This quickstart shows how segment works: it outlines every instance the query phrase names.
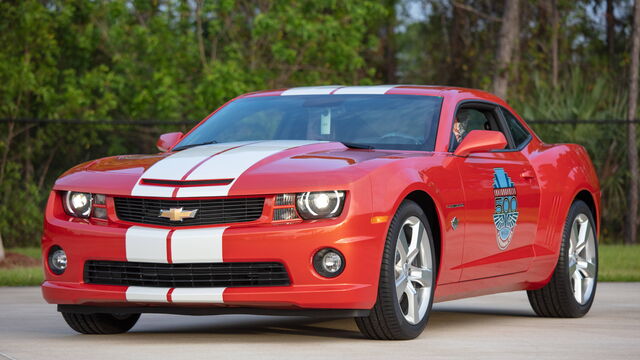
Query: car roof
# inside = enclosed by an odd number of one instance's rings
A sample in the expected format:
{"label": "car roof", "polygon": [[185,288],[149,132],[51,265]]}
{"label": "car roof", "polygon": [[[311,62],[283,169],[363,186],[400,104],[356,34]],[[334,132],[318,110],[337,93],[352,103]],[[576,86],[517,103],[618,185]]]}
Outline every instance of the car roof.
{"label": "car roof", "polygon": [[460,99],[480,99],[495,102],[500,104],[504,104],[503,100],[492,94],[482,90],[458,87],[446,86],[418,85],[383,85],[361,86],[328,85],[326,86],[316,86],[300,87],[266,90],[253,92],[240,96],[240,98],[247,97],[279,96],[294,95],[323,95],[366,94],[377,94],[418,95],[447,97],[451,97]]}

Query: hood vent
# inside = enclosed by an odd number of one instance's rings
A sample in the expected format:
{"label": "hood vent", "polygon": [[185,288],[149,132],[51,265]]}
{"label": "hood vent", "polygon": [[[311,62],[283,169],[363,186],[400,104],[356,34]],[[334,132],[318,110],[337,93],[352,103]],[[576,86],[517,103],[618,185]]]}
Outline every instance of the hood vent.
{"label": "hood vent", "polygon": [[168,186],[177,187],[200,186],[217,186],[228,185],[233,182],[233,178],[228,179],[223,179],[201,180],[173,180],[151,179],[142,179],[141,184],[145,185]]}

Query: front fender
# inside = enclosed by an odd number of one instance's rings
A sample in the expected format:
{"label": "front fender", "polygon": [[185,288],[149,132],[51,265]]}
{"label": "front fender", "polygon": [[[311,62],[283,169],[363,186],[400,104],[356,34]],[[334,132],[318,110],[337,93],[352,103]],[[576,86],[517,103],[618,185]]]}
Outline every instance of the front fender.
{"label": "front fender", "polygon": [[371,173],[372,205],[374,212],[373,216],[388,216],[385,230],[388,232],[391,220],[404,200],[410,197],[418,196],[423,198],[428,197],[433,204],[440,237],[435,239],[440,250],[438,284],[454,282],[459,280],[461,270],[455,268],[461,265],[464,236],[464,222],[461,220],[457,229],[453,229],[450,222],[453,218],[464,219],[464,207],[447,207],[447,205],[464,203],[464,196],[458,170],[453,166],[447,166],[446,154],[432,156],[407,159],[389,164]]}

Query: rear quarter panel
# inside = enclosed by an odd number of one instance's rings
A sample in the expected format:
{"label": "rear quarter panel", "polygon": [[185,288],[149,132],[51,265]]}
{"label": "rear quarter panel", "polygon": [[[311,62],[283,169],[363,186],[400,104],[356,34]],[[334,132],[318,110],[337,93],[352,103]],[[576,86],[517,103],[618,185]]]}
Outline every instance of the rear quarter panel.
{"label": "rear quarter panel", "polygon": [[537,146],[530,145],[529,159],[536,173],[541,190],[540,207],[540,215],[537,234],[534,245],[535,258],[529,271],[529,289],[535,289],[544,286],[551,277],[558,259],[564,226],[571,205],[581,191],[588,191],[594,201],[596,226],[599,235],[600,225],[600,188],[596,172],[586,150],[582,146],[574,144],[545,144],[541,143]]}

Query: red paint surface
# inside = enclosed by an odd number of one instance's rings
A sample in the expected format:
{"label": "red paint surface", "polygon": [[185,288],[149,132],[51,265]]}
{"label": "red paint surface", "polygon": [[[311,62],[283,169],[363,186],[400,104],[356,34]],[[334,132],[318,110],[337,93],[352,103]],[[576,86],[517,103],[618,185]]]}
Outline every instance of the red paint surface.
{"label": "red paint surface", "polygon": [[[586,191],[594,198],[598,220],[600,212],[600,190],[595,171],[584,148],[577,145],[545,145],[536,135],[522,151],[474,153],[466,157],[456,157],[447,151],[455,109],[460,101],[473,99],[493,102],[513,110],[499,98],[481,91],[444,87],[397,86],[386,93],[438,96],[444,98],[434,152],[348,149],[338,143],[320,143],[286,150],[258,162],[238,178],[228,196],[267,195],[263,216],[257,221],[229,226],[223,237],[223,261],[281,261],[290,273],[291,287],[229,288],[224,291],[225,304],[266,307],[348,308],[366,309],[375,304],[381,258],[389,223],[370,224],[371,216],[393,216],[403,199],[413,192],[420,192],[430,197],[435,203],[440,231],[440,249],[436,301],[440,301],[504,291],[540,288],[550,279],[558,257],[562,229],[569,207],[579,192]],[[113,196],[130,196],[133,187],[147,168],[171,153],[152,155],[119,156],[100,159],[73,167],[57,180],[47,205],[42,243],[44,256],[53,245],[61,246],[68,253],[69,267],[61,276],[45,270],[44,297],[49,303],[70,304],[103,304],[126,305],[125,287],[83,284],[83,267],[86,260],[108,260],[125,261],[125,232],[132,224],[120,221],[114,211]],[[347,191],[347,202],[341,217],[332,220],[298,221],[291,224],[272,224],[273,194],[337,189]],[[503,167],[517,187],[520,214],[511,244],[504,252],[498,249],[495,236],[492,176],[494,167]],[[62,189],[107,194],[108,222],[70,218],[62,209],[60,194]],[[345,254],[346,268],[341,275],[332,279],[321,278],[312,270],[311,259],[316,250],[332,246]],[[283,89],[249,94],[240,97],[279,96]],[[452,230],[451,221],[456,216],[459,221],[458,229]],[[171,232],[166,243],[170,253]],[[449,206],[464,203],[464,207]]]}

